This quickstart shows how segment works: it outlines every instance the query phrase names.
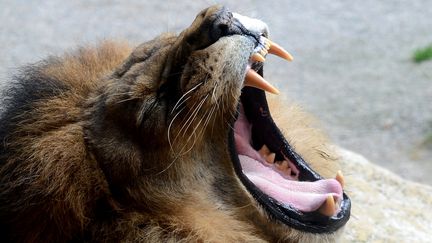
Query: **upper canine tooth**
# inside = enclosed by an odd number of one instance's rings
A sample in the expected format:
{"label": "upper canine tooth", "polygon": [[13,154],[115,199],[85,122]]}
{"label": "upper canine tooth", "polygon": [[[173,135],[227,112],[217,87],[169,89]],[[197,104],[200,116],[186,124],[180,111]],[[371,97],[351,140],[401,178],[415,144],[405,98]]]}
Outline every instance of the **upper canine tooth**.
{"label": "upper canine tooth", "polygon": [[268,82],[252,69],[249,69],[246,74],[244,82],[244,86],[249,86],[264,90],[274,94],[279,94],[279,91],[273,86]]}
{"label": "upper canine tooth", "polygon": [[265,58],[259,53],[254,53],[253,55],[252,53],[251,60],[253,61],[260,62],[264,62],[265,60]]}
{"label": "upper canine tooth", "polygon": [[335,179],[339,182],[343,189],[345,182],[344,177],[341,171],[339,170],[336,175]]}
{"label": "upper canine tooth", "polygon": [[270,47],[268,51],[270,53],[276,55],[289,61],[292,61],[293,59],[292,55],[289,53],[283,48],[277,44],[269,40],[268,40]]}
{"label": "upper canine tooth", "polygon": [[271,153],[265,157],[266,161],[270,163],[274,163],[275,157],[275,153]]}

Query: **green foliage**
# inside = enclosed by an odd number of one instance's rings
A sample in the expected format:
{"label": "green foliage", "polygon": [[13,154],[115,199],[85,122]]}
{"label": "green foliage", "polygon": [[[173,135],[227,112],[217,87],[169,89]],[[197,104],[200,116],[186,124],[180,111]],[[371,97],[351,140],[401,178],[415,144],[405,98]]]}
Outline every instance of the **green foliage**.
{"label": "green foliage", "polygon": [[421,62],[432,59],[432,44],[428,46],[425,46],[427,47],[417,49],[414,53],[413,58],[414,62],[420,63]]}
{"label": "green foliage", "polygon": [[432,132],[431,132],[427,134],[422,144],[423,144],[424,147],[432,148]]}

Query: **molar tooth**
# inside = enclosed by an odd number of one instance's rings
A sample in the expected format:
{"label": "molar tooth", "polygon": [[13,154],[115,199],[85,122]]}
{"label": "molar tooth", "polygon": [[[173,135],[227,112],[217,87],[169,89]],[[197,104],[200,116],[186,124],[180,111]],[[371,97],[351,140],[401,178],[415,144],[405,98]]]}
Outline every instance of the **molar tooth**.
{"label": "molar tooth", "polygon": [[268,147],[264,144],[258,152],[261,156],[265,157],[269,155],[270,153],[270,151]]}
{"label": "molar tooth", "polygon": [[265,158],[268,163],[272,163],[273,164],[275,160],[275,153],[270,153],[270,154],[265,157]]}
{"label": "molar tooth", "polygon": [[335,179],[339,182],[343,189],[345,182],[344,177],[341,171],[339,170],[336,175]]}
{"label": "molar tooth", "polygon": [[336,211],[335,202],[334,197],[331,195],[329,195],[324,203],[322,204],[318,210],[318,212],[319,212],[324,215],[330,217],[334,215]]}
{"label": "molar tooth", "polygon": [[[289,175],[291,174],[291,167],[290,169],[289,164],[287,160],[283,160],[281,163],[281,165],[282,171]],[[289,170],[289,174],[288,172]]]}
{"label": "molar tooth", "polygon": [[252,53],[251,60],[253,61],[260,62],[264,62],[265,60],[264,56],[260,53],[254,53],[253,55]]}
{"label": "molar tooth", "polygon": [[276,168],[280,171],[284,172],[287,171],[288,167],[289,168],[288,162],[285,160],[283,161],[278,161],[278,163],[275,163]]}

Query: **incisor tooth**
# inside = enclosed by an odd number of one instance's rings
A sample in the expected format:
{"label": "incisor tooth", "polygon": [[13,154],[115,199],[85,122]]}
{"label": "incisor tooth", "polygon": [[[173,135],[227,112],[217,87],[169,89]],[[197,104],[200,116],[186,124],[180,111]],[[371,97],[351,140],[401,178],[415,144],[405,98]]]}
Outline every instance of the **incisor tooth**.
{"label": "incisor tooth", "polygon": [[343,189],[345,183],[343,175],[341,171],[339,170],[336,175],[335,179],[339,182]]}
{"label": "incisor tooth", "polygon": [[258,152],[261,156],[265,157],[269,155],[270,153],[270,151],[268,147],[264,144]]}
{"label": "incisor tooth", "polygon": [[285,59],[289,61],[292,61],[293,59],[292,55],[289,53],[283,48],[277,44],[269,40],[267,41],[270,43],[270,47],[268,51],[271,54],[273,54]]}
{"label": "incisor tooth", "polygon": [[253,61],[260,62],[264,62],[265,60],[265,58],[259,53],[254,53],[253,55],[252,53],[251,60]]}
{"label": "incisor tooth", "polygon": [[275,157],[275,153],[271,153],[265,157],[266,161],[270,163],[274,163]]}
{"label": "incisor tooth", "polygon": [[334,215],[336,211],[335,202],[334,197],[331,195],[329,195],[326,200],[317,211],[324,215],[330,217]]}
{"label": "incisor tooth", "polygon": [[244,82],[244,86],[249,86],[264,90],[274,94],[279,94],[279,91],[273,86],[268,82],[252,69],[249,69],[246,74]]}

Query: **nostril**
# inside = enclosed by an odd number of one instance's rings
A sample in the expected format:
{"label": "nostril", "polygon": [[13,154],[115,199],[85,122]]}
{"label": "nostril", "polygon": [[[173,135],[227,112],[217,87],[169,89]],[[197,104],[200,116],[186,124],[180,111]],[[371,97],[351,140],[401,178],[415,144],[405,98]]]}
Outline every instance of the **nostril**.
{"label": "nostril", "polygon": [[211,36],[213,41],[217,41],[219,38],[233,34],[232,32],[233,32],[230,26],[230,22],[224,19],[218,19],[212,24],[212,28],[210,30],[210,36]]}
{"label": "nostril", "polygon": [[219,27],[220,34],[221,36],[225,36],[228,35],[229,30],[229,26],[225,23],[221,23],[220,25],[219,23],[218,29]]}

